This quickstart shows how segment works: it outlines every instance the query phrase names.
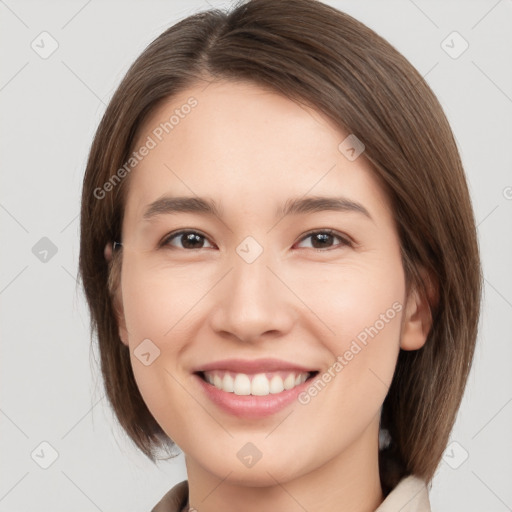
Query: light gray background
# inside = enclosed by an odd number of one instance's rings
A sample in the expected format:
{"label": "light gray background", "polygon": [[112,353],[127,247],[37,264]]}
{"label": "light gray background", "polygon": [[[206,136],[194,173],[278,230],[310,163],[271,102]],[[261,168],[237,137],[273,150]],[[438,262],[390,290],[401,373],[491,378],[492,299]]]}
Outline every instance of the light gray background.
{"label": "light gray background", "polygon": [[[183,456],[155,467],[136,450],[116,423],[106,404],[97,365],[97,351],[90,350],[87,312],[81,291],[76,286],[79,240],[79,202],[86,157],[95,130],[108,101],[130,64],[157,35],[183,17],[209,7],[207,1],[67,1],[53,2],[0,0],[0,43],[1,160],[0,217],[3,235],[0,281],[2,343],[0,429],[0,511],[148,511],[171,486],[186,477]],[[485,276],[485,300],[474,366],[450,445],[432,483],[431,500],[435,512],[503,512],[512,509],[512,345],[510,337],[512,326],[512,162],[512,0],[470,1],[333,1],[326,2],[358,18],[392,43],[424,76],[441,101],[456,137],[470,184],[478,226]],[[30,46],[42,31],[48,31],[60,46],[48,59],[42,59]],[[440,45],[455,30],[470,44],[468,50],[454,60]],[[48,237],[58,250],[43,263],[32,251],[42,237]],[[51,461],[51,450],[41,443],[47,441],[59,454],[48,470],[39,466]],[[227,7],[230,3],[210,1],[211,6]]]}

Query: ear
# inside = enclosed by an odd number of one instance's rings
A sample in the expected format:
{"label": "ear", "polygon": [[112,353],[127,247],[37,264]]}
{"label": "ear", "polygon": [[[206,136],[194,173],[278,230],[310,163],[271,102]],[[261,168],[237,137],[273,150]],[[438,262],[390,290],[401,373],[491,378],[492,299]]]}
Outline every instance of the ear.
{"label": "ear", "polygon": [[424,271],[420,271],[421,276],[425,284],[427,296],[419,291],[416,287],[412,287],[407,298],[406,306],[403,319],[400,344],[400,348],[404,350],[417,350],[423,347],[426,341],[432,325],[432,318],[429,303],[429,298],[432,305],[437,304],[437,292],[434,287],[430,276]]}
{"label": "ear", "polygon": [[[128,332],[126,326],[125,318],[124,313],[122,306],[116,305],[115,310],[116,308],[116,316],[118,327],[119,336],[121,340],[124,345],[129,346],[128,339]],[[121,301],[116,299],[116,304]]]}
{"label": "ear", "polygon": [[110,242],[108,242],[105,247],[104,250],[104,256],[106,261],[109,262],[112,260],[112,243]]}
{"label": "ear", "polygon": [[[128,333],[125,320],[124,311],[122,303],[122,298],[120,277],[120,268],[117,266],[116,268],[112,267],[110,269],[111,272],[119,273],[115,276],[114,280],[117,284],[114,294],[113,303],[116,319],[118,326],[119,336],[123,344],[128,345]],[[112,261],[112,243],[108,242],[104,249],[104,256],[109,265]]]}

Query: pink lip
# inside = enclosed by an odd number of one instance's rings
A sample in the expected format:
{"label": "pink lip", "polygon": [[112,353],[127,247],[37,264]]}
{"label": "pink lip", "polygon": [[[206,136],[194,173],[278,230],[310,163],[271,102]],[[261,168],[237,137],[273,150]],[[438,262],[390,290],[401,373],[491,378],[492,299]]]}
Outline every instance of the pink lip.
{"label": "pink lip", "polygon": [[221,360],[203,365],[199,366],[192,370],[194,373],[207,371],[220,370],[225,370],[237,373],[242,373],[249,374],[276,371],[290,371],[307,372],[316,371],[316,370],[282,360],[266,358],[268,359],[245,360],[241,359],[231,359]]}
{"label": "pink lip", "polygon": [[[297,398],[298,394],[305,390],[312,383],[309,379],[303,383],[289,390],[285,390],[277,394],[270,394],[266,396],[244,395],[237,395],[233,393],[223,391],[203,380],[200,375],[196,373],[194,377],[198,382],[209,399],[224,411],[240,418],[249,419],[261,418],[269,416],[278,412],[294,402]],[[221,369],[217,367],[214,369]]]}

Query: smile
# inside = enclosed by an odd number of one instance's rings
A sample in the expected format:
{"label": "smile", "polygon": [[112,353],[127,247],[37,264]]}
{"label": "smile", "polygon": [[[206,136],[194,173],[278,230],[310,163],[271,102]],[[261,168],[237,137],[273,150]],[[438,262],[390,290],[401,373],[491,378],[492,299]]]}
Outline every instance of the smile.
{"label": "smile", "polygon": [[252,374],[229,372],[231,371],[209,371],[200,373],[201,378],[221,391],[238,395],[244,395],[265,396],[271,394],[278,394],[286,390],[290,390],[302,384],[318,372],[280,371]]}

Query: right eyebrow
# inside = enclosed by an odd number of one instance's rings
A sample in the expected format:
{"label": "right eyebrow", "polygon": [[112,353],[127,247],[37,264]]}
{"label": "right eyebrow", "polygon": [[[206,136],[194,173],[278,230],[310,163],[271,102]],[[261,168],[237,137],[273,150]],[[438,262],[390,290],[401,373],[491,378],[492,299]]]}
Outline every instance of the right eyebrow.
{"label": "right eyebrow", "polygon": [[148,207],[143,215],[143,219],[148,221],[155,217],[160,215],[184,212],[199,213],[216,216],[222,219],[222,213],[213,200],[199,197],[178,197],[164,196],[152,202]]}

